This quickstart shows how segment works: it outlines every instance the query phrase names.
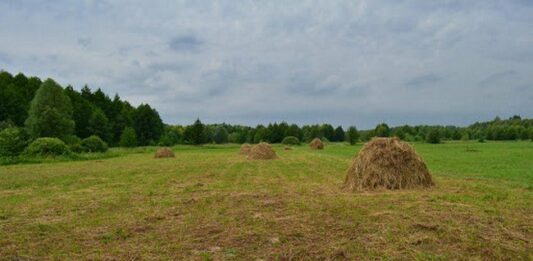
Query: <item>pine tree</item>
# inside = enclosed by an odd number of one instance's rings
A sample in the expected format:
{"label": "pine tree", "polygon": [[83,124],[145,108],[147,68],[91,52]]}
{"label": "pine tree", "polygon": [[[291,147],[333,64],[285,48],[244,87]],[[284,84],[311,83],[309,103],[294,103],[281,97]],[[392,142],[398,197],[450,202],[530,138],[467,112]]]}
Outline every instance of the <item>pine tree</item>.
{"label": "pine tree", "polygon": [[198,118],[194,123],[193,125],[188,126],[185,130],[185,137],[188,142],[195,145],[199,145],[204,143],[206,142],[206,138],[205,133],[206,135],[205,129],[205,127]]}
{"label": "pine tree", "polygon": [[356,144],[359,138],[359,133],[356,127],[354,126],[350,126],[346,134],[346,140],[352,145]]}
{"label": "pine tree", "polygon": [[126,127],[123,131],[120,137],[120,141],[119,143],[121,147],[133,147],[137,146],[137,141],[136,134],[134,129],[130,127]]}
{"label": "pine tree", "polygon": [[133,126],[136,132],[137,136],[137,140],[139,145],[144,146],[148,145],[152,143],[157,143],[164,131],[164,127],[160,117],[157,111],[153,109],[147,104],[140,104],[133,114]]}
{"label": "pine tree", "polygon": [[335,130],[334,138],[336,138],[332,141],[341,142],[345,140],[345,133],[342,127],[343,126],[338,126]]}
{"label": "pine tree", "polygon": [[110,141],[111,137],[109,121],[108,119],[101,109],[97,108],[93,112],[89,120],[89,130],[91,133],[91,135],[95,135],[99,137],[104,141],[107,143]]}

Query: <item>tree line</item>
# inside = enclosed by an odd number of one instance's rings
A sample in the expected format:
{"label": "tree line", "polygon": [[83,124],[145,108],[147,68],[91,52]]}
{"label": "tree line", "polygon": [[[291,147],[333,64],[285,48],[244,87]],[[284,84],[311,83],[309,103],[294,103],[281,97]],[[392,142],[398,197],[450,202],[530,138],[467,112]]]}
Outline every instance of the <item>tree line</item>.
{"label": "tree line", "polygon": [[302,142],[308,142],[315,138],[333,142],[346,142],[353,144],[359,141],[366,141],[374,137],[386,137],[395,136],[408,141],[425,141],[431,143],[438,143],[442,140],[502,140],[531,139],[533,135],[533,120],[523,119],[518,115],[505,120],[499,118],[486,122],[477,122],[467,127],[447,126],[430,126],[426,125],[389,127],[386,123],[379,124],[373,129],[360,131],[354,125],[345,129],[341,126],[335,127],[329,124],[299,125],[282,122],[265,125],[249,126],[226,124],[203,124],[198,118],[193,124],[186,126],[164,124],[156,110],[146,103],[136,107],[121,99],[117,93],[112,99],[99,88],[93,91],[86,85],[79,92],[71,86],[62,87],[52,79],[42,80],[36,77],[28,77],[21,73],[14,75],[0,70],[0,131],[10,127],[23,129],[30,138],[53,137],[61,139],[68,143],[74,140],[97,136],[111,146],[122,146],[127,147],[153,145],[160,145],[220,143],[257,143],[263,141],[273,143],[281,143],[287,136]]}

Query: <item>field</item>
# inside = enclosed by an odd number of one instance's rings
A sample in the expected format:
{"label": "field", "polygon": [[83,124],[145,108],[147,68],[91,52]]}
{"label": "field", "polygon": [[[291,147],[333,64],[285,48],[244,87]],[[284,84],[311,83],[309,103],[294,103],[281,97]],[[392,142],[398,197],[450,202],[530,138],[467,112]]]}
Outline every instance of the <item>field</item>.
{"label": "field", "polygon": [[128,260],[166,259],[221,260],[379,259],[429,259],[532,260],[533,253],[533,142],[508,142],[464,143],[413,144],[426,162],[437,184],[433,189],[395,192],[349,193],[340,190],[350,161],[361,147],[330,143],[324,151],[310,151],[305,145],[286,152],[281,146],[275,146],[280,159],[269,161],[249,161],[237,153],[239,145],[191,147],[175,146],[176,159],[153,159],[153,147],[144,151],[121,151],[122,156],[104,159],[0,166],[0,259],[105,259]]}

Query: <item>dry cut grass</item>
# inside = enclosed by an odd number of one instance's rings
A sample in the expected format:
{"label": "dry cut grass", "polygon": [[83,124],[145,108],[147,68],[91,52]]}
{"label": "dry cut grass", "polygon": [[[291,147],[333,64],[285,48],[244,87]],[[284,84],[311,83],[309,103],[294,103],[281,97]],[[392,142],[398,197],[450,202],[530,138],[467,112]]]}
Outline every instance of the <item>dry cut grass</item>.
{"label": "dry cut grass", "polygon": [[159,259],[212,260],[314,260],[395,259],[430,259],[531,260],[533,215],[531,159],[533,155],[532,143],[488,143],[468,145],[480,152],[466,152],[464,144],[416,145],[416,149],[426,160],[436,184],[433,188],[382,192],[349,193],[341,190],[352,156],[361,148],[335,144],[322,151],[310,151],[305,145],[288,152],[275,145],[279,159],[272,161],[250,161],[238,154],[239,146],[193,148],[189,147],[175,147],[176,159],[154,160],[151,153],[135,154],[104,160],[0,167],[0,259],[81,259],[136,260]]}

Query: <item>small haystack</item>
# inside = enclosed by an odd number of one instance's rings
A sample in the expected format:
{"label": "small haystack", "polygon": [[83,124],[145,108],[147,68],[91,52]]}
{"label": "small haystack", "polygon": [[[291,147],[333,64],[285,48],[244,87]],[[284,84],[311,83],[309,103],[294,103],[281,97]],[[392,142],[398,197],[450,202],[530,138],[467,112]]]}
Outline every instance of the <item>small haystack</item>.
{"label": "small haystack", "polygon": [[175,156],[175,155],[171,148],[167,147],[161,147],[163,148],[158,148],[155,153],[155,158],[174,158]]}
{"label": "small haystack", "polygon": [[244,155],[248,155],[250,153],[251,149],[251,145],[247,143],[243,144],[240,148],[239,154]]}
{"label": "small haystack", "polygon": [[432,178],[425,164],[422,159],[408,143],[402,141],[397,138],[374,138],[362,148],[349,169],[344,184],[345,189],[349,191],[357,191],[387,189],[404,189],[421,188],[433,186]]}
{"label": "small haystack", "polygon": [[277,157],[276,152],[275,152],[270,144],[261,142],[262,143],[257,144],[252,147],[248,156],[248,159],[257,160],[265,160],[276,159]]}
{"label": "small haystack", "polygon": [[292,150],[292,147],[288,146],[286,146],[285,145],[284,150],[289,151],[287,150]]}
{"label": "small haystack", "polygon": [[309,145],[312,150],[320,150],[324,149],[324,143],[318,138],[314,138],[316,139],[313,139]]}

